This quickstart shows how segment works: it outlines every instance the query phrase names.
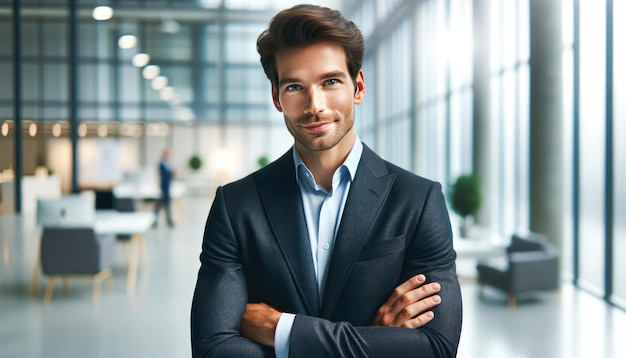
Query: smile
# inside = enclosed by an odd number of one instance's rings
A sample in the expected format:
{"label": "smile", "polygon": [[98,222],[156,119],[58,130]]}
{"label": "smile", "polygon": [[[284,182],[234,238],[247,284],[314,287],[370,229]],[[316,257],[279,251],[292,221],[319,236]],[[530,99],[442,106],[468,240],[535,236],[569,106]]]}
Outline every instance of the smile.
{"label": "smile", "polygon": [[319,123],[315,122],[317,123],[313,123],[306,125],[304,125],[303,128],[310,132],[319,132],[324,130],[328,128],[333,122],[327,122]]}

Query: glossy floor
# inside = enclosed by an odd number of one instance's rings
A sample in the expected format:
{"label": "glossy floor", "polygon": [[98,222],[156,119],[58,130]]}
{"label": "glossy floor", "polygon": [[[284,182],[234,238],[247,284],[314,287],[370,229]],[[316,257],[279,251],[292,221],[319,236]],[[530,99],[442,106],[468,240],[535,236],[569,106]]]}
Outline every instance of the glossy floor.
{"label": "glossy floor", "polygon": [[[198,258],[204,225],[211,201],[209,197],[186,197],[176,206],[177,225],[170,230],[161,218],[161,226],[146,233],[146,240],[151,266],[140,268],[136,295],[130,298],[125,289],[126,272],[123,246],[118,244],[111,291],[104,284],[100,304],[92,303],[91,282],[71,280],[68,294],[58,286],[49,306],[43,303],[44,281],[39,279],[37,294],[34,298],[27,293],[36,254],[37,237],[33,219],[0,215],[1,258],[0,277],[0,357],[7,358],[139,357],[164,358],[190,357],[189,328],[189,311],[199,263]],[[483,358],[522,357],[543,358],[596,357],[609,358],[626,357],[626,340],[622,338],[626,329],[626,312],[606,305],[603,301],[565,284],[559,292],[533,295],[522,297],[516,309],[506,307],[506,298],[496,291],[486,289],[481,296],[475,284],[463,280],[464,316],[463,332],[458,358]]]}

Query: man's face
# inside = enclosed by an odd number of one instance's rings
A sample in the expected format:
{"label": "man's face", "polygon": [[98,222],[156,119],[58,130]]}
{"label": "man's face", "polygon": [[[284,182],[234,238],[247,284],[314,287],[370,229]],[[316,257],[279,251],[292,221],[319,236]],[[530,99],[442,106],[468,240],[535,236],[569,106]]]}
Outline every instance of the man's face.
{"label": "man's face", "polygon": [[[295,139],[296,148],[300,151],[304,150],[313,152],[331,149],[341,143],[348,133],[353,131],[354,117],[354,104],[359,104],[362,100],[365,90],[363,74],[359,72],[356,81],[356,87],[349,75],[344,48],[337,44],[328,42],[322,42],[305,47],[279,51],[276,55],[276,63],[278,75],[278,86],[272,86],[273,101],[277,109],[283,113],[287,128]],[[343,141],[353,141],[353,136]]]}

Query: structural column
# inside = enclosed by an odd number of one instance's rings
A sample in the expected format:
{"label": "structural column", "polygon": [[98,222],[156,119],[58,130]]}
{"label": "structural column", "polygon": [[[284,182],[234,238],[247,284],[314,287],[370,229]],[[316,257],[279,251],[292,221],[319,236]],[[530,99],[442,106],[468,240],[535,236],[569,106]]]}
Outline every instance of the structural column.
{"label": "structural column", "polygon": [[15,210],[16,213],[21,213],[22,193],[22,186],[23,166],[22,159],[23,155],[22,140],[22,84],[21,57],[21,45],[22,41],[21,24],[21,4],[20,0],[14,0],[13,4],[14,46],[14,114],[15,160],[14,164],[15,168],[14,174]]}
{"label": "structural column", "polygon": [[558,247],[562,247],[563,235],[563,167],[562,121],[562,36],[561,19],[562,13],[560,0],[550,1],[530,1],[530,196],[530,230],[545,234]]}
{"label": "structural column", "polygon": [[498,200],[497,181],[495,168],[497,164],[491,154],[496,153],[491,117],[490,60],[491,49],[490,42],[490,24],[491,20],[490,9],[490,0],[473,0],[474,21],[473,25],[474,33],[473,88],[473,154],[473,173],[480,179],[483,192],[483,203],[476,222],[483,227],[495,227],[497,218],[493,216],[497,213]]}

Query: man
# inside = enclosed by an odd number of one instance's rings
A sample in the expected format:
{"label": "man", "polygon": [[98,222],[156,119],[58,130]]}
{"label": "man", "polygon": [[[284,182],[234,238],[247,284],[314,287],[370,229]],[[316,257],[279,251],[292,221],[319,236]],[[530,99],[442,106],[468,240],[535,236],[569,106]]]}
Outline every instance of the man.
{"label": "man", "polygon": [[274,106],[283,114],[287,128],[294,138],[294,147],[277,160],[247,177],[218,189],[206,224],[197,284],[192,305],[191,336],[193,357],[452,357],[456,355],[460,335],[462,315],[460,290],[455,271],[455,256],[448,214],[440,185],[385,162],[359,140],[354,131],[354,105],[360,104],[365,95],[365,81],[361,66],[364,49],[362,35],[356,26],[337,11],[310,5],[301,5],[279,12],[258,39],[257,47],[266,74],[271,82]]}
{"label": "man", "polygon": [[168,149],[164,149],[162,153],[159,165],[160,189],[160,197],[155,207],[155,220],[154,227],[157,226],[159,214],[161,207],[165,209],[167,223],[170,228],[174,225],[171,214],[171,201],[170,188],[174,173],[174,171],[170,163],[170,153]]}

